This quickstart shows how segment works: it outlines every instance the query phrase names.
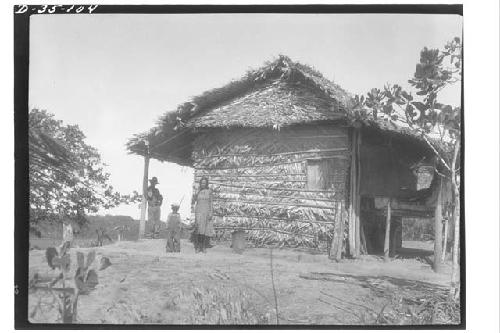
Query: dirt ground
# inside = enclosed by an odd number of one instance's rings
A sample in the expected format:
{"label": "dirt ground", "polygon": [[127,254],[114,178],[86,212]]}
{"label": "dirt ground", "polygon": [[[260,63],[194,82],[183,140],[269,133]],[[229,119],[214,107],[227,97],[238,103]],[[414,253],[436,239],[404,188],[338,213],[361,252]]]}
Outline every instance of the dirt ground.
{"label": "dirt ground", "polygon": [[[331,261],[323,254],[312,254],[302,250],[284,249],[273,249],[273,270],[278,312],[277,316],[271,276],[270,249],[249,248],[241,255],[232,252],[227,244],[217,244],[205,254],[196,254],[191,243],[182,239],[181,253],[165,253],[165,240],[155,240],[125,241],[96,248],[97,256],[108,256],[112,264],[109,268],[98,272],[99,282],[95,290],[88,295],[81,296],[78,305],[78,323],[135,324],[139,323],[178,324],[277,324],[325,324],[376,324],[385,311],[389,311],[397,296],[404,299],[422,301],[434,293],[443,292],[448,285],[450,267],[446,265],[444,273],[434,273],[428,263],[415,257],[394,259],[386,264],[377,256],[365,256],[356,260],[348,260],[338,263]],[[57,311],[52,307],[51,296],[42,292],[30,294],[29,305],[32,322],[53,322],[57,320]],[[30,255],[30,274],[38,273],[44,275],[56,274],[47,265],[43,250],[31,250]],[[72,263],[76,262],[76,251],[89,252],[89,248],[71,249]],[[429,244],[405,244],[406,246],[428,250]]]}

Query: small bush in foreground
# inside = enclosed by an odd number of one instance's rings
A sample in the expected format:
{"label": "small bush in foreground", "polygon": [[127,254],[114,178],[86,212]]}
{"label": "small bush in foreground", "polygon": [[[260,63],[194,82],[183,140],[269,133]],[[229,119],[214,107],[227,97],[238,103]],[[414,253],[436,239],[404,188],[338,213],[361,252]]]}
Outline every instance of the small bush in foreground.
{"label": "small bush in foreground", "polygon": [[211,289],[207,288],[195,288],[189,298],[192,298],[190,315],[191,313],[190,323],[195,324],[268,324],[268,318],[263,314],[258,312],[256,308],[251,301],[250,296],[246,292],[236,289],[215,288]]}

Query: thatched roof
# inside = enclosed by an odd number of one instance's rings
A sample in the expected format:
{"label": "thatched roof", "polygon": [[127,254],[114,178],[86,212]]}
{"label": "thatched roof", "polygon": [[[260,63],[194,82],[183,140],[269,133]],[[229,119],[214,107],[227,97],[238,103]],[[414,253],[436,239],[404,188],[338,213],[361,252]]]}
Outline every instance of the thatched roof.
{"label": "thatched roof", "polygon": [[223,87],[214,89],[192,98],[189,102],[179,105],[176,110],[167,113],[160,118],[156,126],[146,133],[137,134],[126,144],[129,152],[144,155],[146,151],[145,139],[149,142],[151,156],[158,159],[171,161],[184,165],[190,165],[190,145],[195,129],[213,127],[280,127],[311,122],[340,119],[348,114],[351,101],[351,96],[339,86],[324,78],[321,74],[310,67],[291,61],[287,56],[279,56],[275,61],[267,63],[261,68],[249,71],[241,79],[233,81]]}
{"label": "thatched roof", "polygon": [[302,83],[292,84],[278,80],[264,85],[249,93],[226,102],[202,115],[196,116],[189,120],[187,125],[194,128],[219,127],[278,127],[315,121],[330,120],[335,120],[345,116],[345,110],[333,99],[327,98],[323,94],[313,91]]}
{"label": "thatched roof", "polygon": [[[127,148],[130,153],[144,155],[146,151],[145,141],[149,142],[149,155],[163,161],[169,161],[183,165],[191,165],[191,145],[197,131],[209,128],[260,127],[278,128],[288,126],[346,119],[353,119],[351,109],[353,104],[350,94],[326,78],[322,74],[310,67],[293,61],[285,56],[279,56],[275,61],[267,63],[259,69],[248,71],[240,80],[235,80],[220,88],[209,90],[185,103],[178,106],[176,110],[168,112],[161,117],[156,126],[146,133],[136,134],[127,144]],[[378,127],[377,122],[369,121],[371,126],[407,135],[415,135],[395,125],[389,128],[382,123]]]}

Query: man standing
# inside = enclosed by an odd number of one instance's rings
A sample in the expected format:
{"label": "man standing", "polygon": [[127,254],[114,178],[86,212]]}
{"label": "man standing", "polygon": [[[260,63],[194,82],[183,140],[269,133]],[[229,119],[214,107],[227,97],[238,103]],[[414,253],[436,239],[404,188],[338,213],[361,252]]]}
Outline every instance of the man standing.
{"label": "man standing", "polygon": [[147,196],[148,206],[148,220],[153,226],[153,238],[158,238],[160,230],[160,220],[161,212],[160,208],[163,200],[163,198],[159,191],[156,187],[157,184],[159,184],[157,177],[154,177],[148,181],[150,181],[150,185],[148,188]]}

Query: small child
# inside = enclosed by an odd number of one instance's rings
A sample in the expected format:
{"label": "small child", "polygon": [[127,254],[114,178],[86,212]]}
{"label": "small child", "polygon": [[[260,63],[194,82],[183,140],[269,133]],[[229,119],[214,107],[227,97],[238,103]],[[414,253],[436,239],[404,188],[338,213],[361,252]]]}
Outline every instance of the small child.
{"label": "small child", "polygon": [[180,205],[176,204],[171,205],[172,212],[168,215],[167,222],[167,237],[166,252],[180,252],[181,225],[181,218],[178,212]]}
{"label": "small child", "polygon": [[73,242],[73,228],[69,219],[64,219],[63,222],[63,242],[61,245],[61,249],[67,242],[67,248],[70,248]]}

